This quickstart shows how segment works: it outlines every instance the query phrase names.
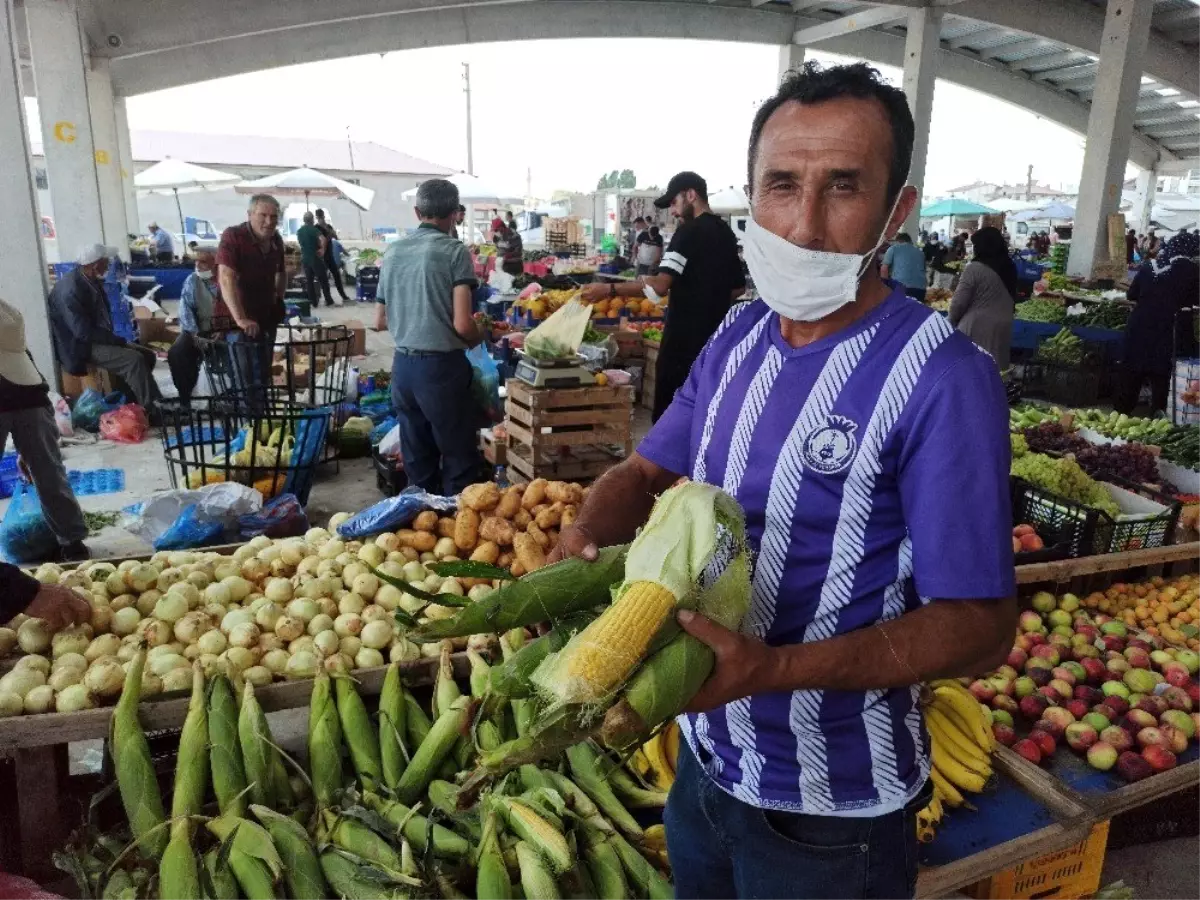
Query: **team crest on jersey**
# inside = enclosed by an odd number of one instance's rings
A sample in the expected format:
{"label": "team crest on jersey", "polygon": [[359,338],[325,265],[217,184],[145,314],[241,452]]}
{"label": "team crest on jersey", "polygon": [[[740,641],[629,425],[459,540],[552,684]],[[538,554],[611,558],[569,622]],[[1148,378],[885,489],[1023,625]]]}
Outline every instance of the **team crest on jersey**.
{"label": "team crest on jersey", "polygon": [[834,474],[843,470],[850,464],[857,448],[857,441],[854,434],[858,427],[856,423],[844,417],[832,415],[827,417],[826,423],[809,434],[802,445],[802,454],[805,464],[812,469],[825,475]]}

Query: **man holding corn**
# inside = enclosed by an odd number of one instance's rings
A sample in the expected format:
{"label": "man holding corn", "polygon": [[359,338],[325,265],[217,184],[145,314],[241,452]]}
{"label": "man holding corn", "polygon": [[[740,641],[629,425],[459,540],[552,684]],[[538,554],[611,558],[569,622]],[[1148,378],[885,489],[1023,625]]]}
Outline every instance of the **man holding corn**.
{"label": "man holding corn", "polygon": [[[914,125],[903,93],[863,64],[824,69],[812,63],[792,72],[756,116],[748,149],[752,217],[744,234],[745,259],[763,300],[734,307],[692,367],[688,380],[633,457],[599,480],[553,555],[593,558],[597,548],[630,540],[659,494],[682,475],[720,486],[740,502],[756,560],[749,613],[736,633],[692,612],[678,612],[679,624],[714,650],[716,666],[680,721],[687,742],[665,814],[670,855],[679,897],[912,897],[917,875],[916,812],[928,802],[929,747],[917,698],[919,683],[935,678],[974,675],[1003,662],[1016,620],[1008,486],[1009,446],[1005,393],[991,360],[935,314],[878,276],[873,256],[909,215],[918,193],[906,185]],[[649,594],[641,603],[651,615],[658,600]]]}

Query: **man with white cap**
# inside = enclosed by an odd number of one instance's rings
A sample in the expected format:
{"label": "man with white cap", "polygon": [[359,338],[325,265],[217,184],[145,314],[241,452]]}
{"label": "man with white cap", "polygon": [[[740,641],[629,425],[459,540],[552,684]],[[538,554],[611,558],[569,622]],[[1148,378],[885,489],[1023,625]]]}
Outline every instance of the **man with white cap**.
{"label": "man with white cap", "polygon": [[161,228],[155,223],[151,223],[148,227],[155,252],[156,259],[161,262],[172,262],[174,257],[173,237],[165,230]]}
{"label": "man with white cap", "polygon": [[58,444],[58,433],[48,396],[48,386],[27,350],[22,313],[6,302],[0,299],[0,451],[4,448],[10,435],[28,473],[36,488],[45,519],[60,543],[60,560],[86,559],[89,554],[83,542],[87,529],[80,507],[71,489]]}
{"label": "man with white cap", "polygon": [[110,258],[116,254],[115,248],[93,243],[84,248],[77,258],[78,266],[58,280],[49,296],[48,304],[53,341],[58,361],[69,374],[82,377],[87,374],[89,364],[109,371],[128,386],[137,402],[153,417],[153,404],[162,397],[151,373],[157,358],[152,350],[128,342],[115,333],[103,284]]}

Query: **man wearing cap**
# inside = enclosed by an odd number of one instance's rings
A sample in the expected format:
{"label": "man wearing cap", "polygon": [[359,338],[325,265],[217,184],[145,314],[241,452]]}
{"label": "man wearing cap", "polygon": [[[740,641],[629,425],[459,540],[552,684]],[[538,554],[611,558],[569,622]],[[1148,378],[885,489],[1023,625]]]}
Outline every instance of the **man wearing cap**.
{"label": "man wearing cap", "polygon": [[162,397],[151,373],[157,358],[152,350],[128,342],[115,333],[103,282],[111,257],[117,254],[116,248],[93,243],[82,250],[77,258],[78,266],[58,280],[49,296],[48,305],[53,342],[59,362],[68,373],[80,377],[87,375],[89,364],[108,371],[127,385],[137,402],[153,415],[153,404]]}
{"label": "man wearing cap", "polygon": [[173,240],[170,234],[155,223],[151,223],[148,228],[154,247],[156,258],[159,262],[171,262],[174,258]]}
{"label": "man wearing cap", "polygon": [[[34,483],[46,522],[59,540],[61,561],[87,559],[89,552],[83,542],[87,529],[81,510],[70,486],[58,443],[58,433],[48,396],[48,386],[28,353],[22,314],[7,302],[0,300],[0,451],[4,448],[10,434],[25,470]],[[0,594],[7,583],[0,571]]]}
{"label": "man wearing cap", "polygon": [[736,238],[731,228],[709,209],[706,181],[694,172],[681,172],[670,180],[666,193],[655,201],[656,208],[669,210],[680,223],[660,262],[658,275],[641,275],[636,281],[619,284],[594,284],[583,287],[583,299],[593,301],[609,297],[647,297],[653,300],[670,293],[655,379],[655,394],[652,421],[657,421],[685,381],[693,363],[734,302],[745,291],[745,281]]}

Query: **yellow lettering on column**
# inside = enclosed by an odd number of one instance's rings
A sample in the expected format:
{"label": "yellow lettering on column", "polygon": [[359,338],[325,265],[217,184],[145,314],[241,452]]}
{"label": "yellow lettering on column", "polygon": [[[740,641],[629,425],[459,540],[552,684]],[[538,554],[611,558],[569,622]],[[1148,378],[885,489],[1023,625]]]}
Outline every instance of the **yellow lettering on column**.
{"label": "yellow lettering on column", "polygon": [[110,157],[108,151],[103,149],[97,149],[94,153],[95,163],[103,165],[108,165],[110,161]]}
{"label": "yellow lettering on column", "polygon": [[59,121],[54,124],[53,132],[55,139],[64,143],[73,143],[76,139],[76,127],[73,122],[65,121]]}

